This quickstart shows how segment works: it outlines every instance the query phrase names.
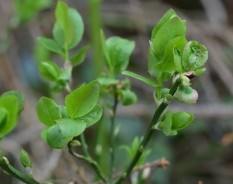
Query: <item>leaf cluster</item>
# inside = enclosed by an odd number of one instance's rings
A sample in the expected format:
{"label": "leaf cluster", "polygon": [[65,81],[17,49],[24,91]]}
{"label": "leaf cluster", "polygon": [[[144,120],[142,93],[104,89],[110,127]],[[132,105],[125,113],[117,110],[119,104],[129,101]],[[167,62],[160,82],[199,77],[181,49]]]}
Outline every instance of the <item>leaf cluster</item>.
{"label": "leaf cluster", "polygon": [[102,115],[102,108],[97,104],[99,96],[99,83],[96,81],[92,81],[92,82],[81,87],[76,89],[66,96],[65,101],[65,106],[57,105],[51,98],[42,97],[39,101],[36,108],[37,114],[40,122],[47,126],[42,132],[41,135],[42,139],[48,143],[51,147],[55,148],[60,149],[64,147],[75,137],[83,133],[85,129],[96,123]]}

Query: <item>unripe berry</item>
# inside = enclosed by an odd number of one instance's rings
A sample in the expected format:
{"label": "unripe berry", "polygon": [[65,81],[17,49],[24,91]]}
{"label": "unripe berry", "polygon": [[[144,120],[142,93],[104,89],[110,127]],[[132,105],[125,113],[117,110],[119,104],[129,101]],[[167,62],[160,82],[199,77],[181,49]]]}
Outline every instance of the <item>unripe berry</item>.
{"label": "unripe berry", "polygon": [[176,95],[178,99],[184,102],[189,104],[193,104],[196,103],[197,99],[198,99],[198,95],[197,91],[190,87],[186,86],[180,86],[177,90]]}

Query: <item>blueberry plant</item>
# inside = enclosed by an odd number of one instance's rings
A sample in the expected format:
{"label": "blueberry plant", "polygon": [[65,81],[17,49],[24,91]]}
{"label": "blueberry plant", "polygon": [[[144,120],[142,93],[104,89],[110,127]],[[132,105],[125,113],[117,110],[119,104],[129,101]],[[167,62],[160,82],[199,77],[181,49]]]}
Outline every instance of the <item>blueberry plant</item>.
{"label": "blueberry plant", "polygon": [[[165,110],[168,105],[175,99],[190,104],[196,103],[198,96],[197,91],[191,87],[190,79],[199,76],[205,72],[205,68],[201,68],[207,60],[208,56],[208,51],[204,46],[196,41],[187,41],[185,37],[186,35],[186,21],[181,19],[173,10],[169,10],[160,20],[152,31],[148,56],[148,71],[151,76],[151,80],[129,71],[125,71],[129,63],[130,56],[135,46],[135,42],[115,36],[106,39],[104,32],[100,29],[100,35],[103,52],[103,57],[104,69],[102,74],[95,80],[89,83],[80,84],[78,88],[72,90],[72,71],[74,67],[80,64],[84,61],[89,46],[85,46],[78,50],[75,55],[70,56],[70,50],[76,47],[82,38],[84,30],[83,22],[79,13],[74,9],[68,7],[64,2],[58,1],[55,12],[56,20],[53,27],[53,38],[38,37],[38,41],[47,49],[60,55],[64,62],[63,68],[50,61],[44,61],[40,63],[39,69],[41,74],[44,79],[50,82],[51,91],[59,93],[65,90],[69,93],[64,100],[64,105],[58,105],[53,99],[45,97],[41,97],[36,107],[37,116],[40,122],[46,126],[41,133],[41,138],[51,147],[55,149],[61,149],[68,147],[69,153],[78,159],[82,159],[91,165],[97,176],[96,178],[104,183],[115,184],[121,184],[132,172],[133,168],[144,164],[146,158],[150,151],[146,147],[154,131],[159,130],[163,131],[166,136],[172,136],[176,135],[178,131],[186,127],[193,121],[194,117],[191,113],[183,111],[177,112],[172,112],[172,110]],[[131,146],[122,146],[126,150],[131,161],[117,177],[115,167],[115,154],[116,150],[115,141],[119,128],[115,126],[115,118],[117,106],[120,102],[124,105],[131,105],[137,101],[137,97],[135,93],[130,90],[130,80],[127,78],[117,78],[121,74],[135,78],[151,86],[154,90],[155,112],[150,124],[145,135],[141,139],[136,137],[133,141]],[[93,125],[97,126],[103,112],[102,107],[98,104],[99,98],[105,98],[104,104],[108,109],[110,120],[110,153],[109,173],[105,173],[99,164],[90,154],[88,148],[83,132],[88,128]],[[24,97],[20,92],[14,91],[10,91],[1,95],[0,100],[0,137],[1,139],[10,132],[16,126],[18,117],[24,106]],[[32,166],[28,155],[23,149],[20,155],[21,164],[26,168],[24,174],[11,165],[6,157],[0,156],[0,166],[4,172],[28,184],[37,184],[41,183],[33,179]],[[74,146],[81,146],[83,150],[83,155],[74,151]],[[164,88],[164,82],[172,80],[172,86],[170,88]]]}

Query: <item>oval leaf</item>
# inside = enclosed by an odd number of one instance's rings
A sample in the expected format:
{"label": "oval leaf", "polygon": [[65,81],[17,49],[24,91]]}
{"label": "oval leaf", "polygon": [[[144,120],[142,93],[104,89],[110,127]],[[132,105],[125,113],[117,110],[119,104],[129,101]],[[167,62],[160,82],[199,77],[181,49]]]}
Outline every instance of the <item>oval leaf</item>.
{"label": "oval leaf", "polygon": [[103,110],[102,109],[100,105],[99,107],[98,103],[91,111],[92,112],[90,112],[84,116],[78,119],[84,121],[86,124],[86,128],[87,128],[93,125],[94,124],[101,118]]}
{"label": "oval leaf", "polygon": [[89,46],[85,46],[81,48],[75,55],[70,58],[70,62],[71,61],[73,67],[78,65],[82,63],[85,59],[86,58],[86,54],[87,50],[91,47]]}
{"label": "oval leaf", "polygon": [[182,111],[174,114],[173,113],[172,122],[172,130],[176,130],[175,131],[185,128],[187,126],[193,121],[194,117],[193,115],[187,112]]}
{"label": "oval leaf", "polygon": [[121,90],[120,92],[122,99],[122,104],[126,106],[136,103],[137,99],[137,97],[135,93],[131,91]]}
{"label": "oval leaf", "polygon": [[51,81],[56,81],[56,80],[60,74],[60,70],[58,66],[55,63],[51,62],[41,62],[39,68],[40,72],[43,77],[44,78]]}
{"label": "oval leaf", "polygon": [[96,81],[92,81],[92,82],[73,91],[68,95],[66,96],[65,101],[68,116],[72,118],[76,118],[81,117],[85,115],[91,111],[95,106],[97,103],[99,96],[99,83]]}
{"label": "oval leaf", "polygon": [[60,109],[58,105],[51,99],[44,97],[42,97],[39,101],[36,107],[37,115],[40,121],[41,122],[45,125],[49,127],[55,124],[56,124],[55,120],[63,118],[61,116],[61,114]]}

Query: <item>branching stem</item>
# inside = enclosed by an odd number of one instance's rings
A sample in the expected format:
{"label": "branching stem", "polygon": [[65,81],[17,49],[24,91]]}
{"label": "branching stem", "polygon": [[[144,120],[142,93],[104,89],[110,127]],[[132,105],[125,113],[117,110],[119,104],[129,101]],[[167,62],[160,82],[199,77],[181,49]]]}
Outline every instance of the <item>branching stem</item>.
{"label": "branching stem", "polygon": [[[131,162],[126,169],[121,175],[118,179],[115,184],[121,184],[124,180],[130,173],[134,167],[137,163],[143,152],[153,133],[155,129],[153,128],[156,124],[159,118],[167,106],[168,104],[164,102],[161,103],[161,104],[155,112],[150,125],[147,132],[139,146],[138,150],[136,154]],[[171,88],[169,92],[170,95],[174,95],[178,87],[181,83],[181,80],[179,79],[178,78]]]}
{"label": "branching stem", "polygon": [[13,166],[6,162],[7,161],[3,159],[5,158],[0,158],[0,167],[9,174],[13,176],[23,182],[27,184],[40,184],[40,183],[33,179],[33,178],[22,173],[13,167]]}

